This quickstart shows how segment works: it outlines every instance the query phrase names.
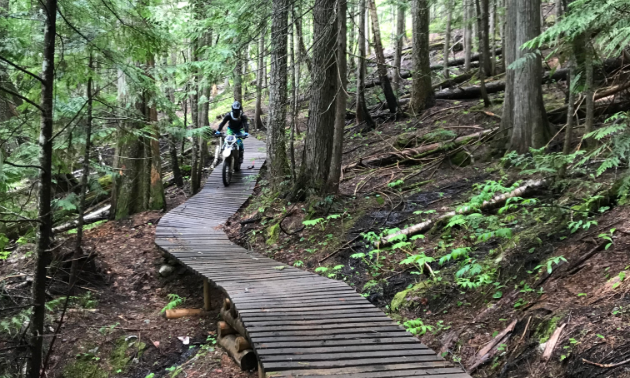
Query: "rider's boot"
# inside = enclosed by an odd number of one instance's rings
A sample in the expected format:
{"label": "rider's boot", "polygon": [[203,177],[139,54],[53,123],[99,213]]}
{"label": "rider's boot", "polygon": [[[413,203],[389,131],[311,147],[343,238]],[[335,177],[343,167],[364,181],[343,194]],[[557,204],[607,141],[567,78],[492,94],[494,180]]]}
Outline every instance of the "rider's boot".
{"label": "rider's boot", "polygon": [[239,154],[239,163],[242,164],[244,160],[244,149],[240,149]]}

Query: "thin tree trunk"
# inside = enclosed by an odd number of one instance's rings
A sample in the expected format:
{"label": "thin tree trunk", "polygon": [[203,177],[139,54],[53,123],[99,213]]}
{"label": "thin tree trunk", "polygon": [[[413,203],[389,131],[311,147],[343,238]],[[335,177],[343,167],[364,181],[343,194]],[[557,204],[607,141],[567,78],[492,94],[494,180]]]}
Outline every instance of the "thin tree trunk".
{"label": "thin tree trunk", "polygon": [[377,62],[377,69],[380,81],[389,110],[392,113],[396,113],[398,106],[396,96],[392,88],[391,83],[387,74],[387,70],[381,37],[379,24],[375,0],[369,0],[369,5],[372,24],[372,28],[374,40],[374,45]]}
{"label": "thin tree trunk", "polygon": [[[243,92],[242,85],[242,74],[243,66],[242,55],[239,50],[235,55],[235,61],[236,59],[235,65],[233,71],[233,96],[235,101],[242,103],[242,96]],[[235,46],[237,44],[235,40]]]}
{"label": "thin tree trunk", "polygon": [[338,83],[338,90],[336,100],[336,110],[335,117],[334,136],[330,171],[328,181],[328,191],[334,193],[338,192],[342,161],[344,131],[346,119],[347,94],[346,90],[347,86],[347,43],[347,23],[347,0],[337,0],[338,33],[337,38],[337,47]]}
{"label": "thin tree trunk", "polygon": [[485,71],[485,76],[492,76],[492,69],[491,56],[489,44],[490,44],[489,33],[489,0],[475,0],[476,12],[478,16],[477,18],[478,32],[478,40],[480,56],[480,67],[483,67]]}
{"label": "thin tree trunk", "polygon": [[44,331],[46,292],[46,270],[50,260],[50,251],[52,232],[52,167],[54,91],[55,51],[57,0],[46,0],[46,5],[43,11],[46,15],[44,30],[44,45],[42,69],[41,110],[39,166],[40,165],[39,181],[38,236],[32,286],[32,298],[33,310],[30,321],[28,343],[31,355],[28,364],[26,378],[38,378],[40,374],[40,368],[42,364],[42,355]]}
{"label": "thin tree trunk", "polygon": [[263,76],[264,54],[264,45],[265,33],[261,30],[261,35],[259,39],[257,67],[257,78],[256,99],[254,123],[254,129],[262,129],[262,96]]}
{"label": "thin tree trunk", "polygon": [[359,48],[358,56],[357,77],[356,102],[356,121],[357,125],[365,123],[364,131],[375,129],[375,124],[367,108],[365,97],[365,82],[366,68],[365,57],[366,53],[365,32],[366,0],[359,0],[358,44]]}
{"label": "thin tree trunk", "polygon": [[87,83],[86,96],[87,97],[85,135],[85,145],[83,165],[83,170],[81,180],[78,215],[77,230],[69,283],[72,288],[75,284],[78,277],[79,263],[83,255],[82,244],[84,220],[84,215],[86,207],[86,196],[90,171],[90,163],[91,135],[93,118],[92,113],[92,90],[93,80],[92,75],[94,75],[93,66],[93,56],[90,52],[89,61],[89,72],[90,76]]}
{"label": "thin tree trunk", "polygon": [[356,4],[354,1],[350,3],[350,17],[349,24],[350,26],[348,39],[347,50],[351,53],[349,57],[348,66],[348,72],[354,72],[356,69],[356,58],[354,57],[355,53],[355,39],[356,41],[355,32],[356,19],[355,15],[356,9]]}
{"label": "thin tree trunk", "polygon": [[[296,179],[295,160],[295,149],[294,145],[295,139],[295,129],[297,126],[297,108],[298,98],[297,93],[298,79],[296,74],[297,70],[295,69],[299,64],[296,60],[296,43],[297,38],[294,26],[289,26],[289,66],[291,85],[291,90],[290,113],[291,117],[290,134],[289,146],[290,164],[290,169],[292,182],[295,183]],[[295,24],[295,19],[292,19],[292,24]]]}
{"label": "thin tree trunk", "polygon": [[[154,210],[166,210],[166,202],[162,178],[160,148],[159,144],[160,134],[157,109],[154,100],[152,106],[148,110],[148,121],[153,132],[152,138],[149,140],[151,156],[149,209]],[[149,70],[153,70],[155,67],[155,61],[153,55],[150,55],[148,63]],[[153,77],[153,73],[149,72],[149,77]]]}
{"label": "thin tree trunk", "polygon": [[491,75],[497,75],[496,58],[496,34],[497,14],[496,10],[497,6],[497,0],[491,0],[490,25],[490,47],[492,56],[491,65]]}
{"label": "thin tree trunk", "polygon": [[397,18],[395,40],[394,71],[393,74],[394,89],[397,96],[400,96],[401,90],[401,77],[400,75],[402,59],[403,41],[403,35],[405,31],[405,4],[401,3],[398,7],[397,14]]}
{"label": "thin tree trunk", "polygon": [[429,42],[429,0],[412,0],[413,32],[413,49],[412,53],[413,57],[413,72],[412,91],[410,103],[410,108],[413,114],[419,114],[435,104],[435,96],[431,80],[431,72],[429,56],[430,51]]}
{"label": "thin tree trunk", "polygon": [[365,42],[366,46],[367,56],[371,56],[370,34],[370,29],[369,22],[370,24],[369,0],[368,1],[367,5],[366,3],[366,7],[365,14],[366,12],[365,19]]}
{"label": "thin tree trunk", "polygon": [[[513,130],[510,142],[510,150],[514,150],[520,153],[527,153],[531,147],[536,148],[541,148],[548,142],[551,136],[543,101],[541,80],[542,76],[542,70],[541,57],[537,54],[535,58],[524,59],[523,63],[515,72],[513,86],[505,89],[513,91]],[[519,48],[526,42],[540,35],[540,0],[509,0],[510,6],[517,7],[516,37],[514,46],[516,59],[524,58],[526,54],[530,54],[534,51]]]}
{"label": "thin tree trunk", "polygon": [[313,61],[310,109],[304,146],[304,157],[299,176],[293,192],[293,198],[303,198],[312,190],[320,194],[325,192],[329,175],[332,152],[335,116],[335,109],[333,105],[337,91],[337,66],[335,60],[335,51],[337,32],[337,23],[330,23],[330,17],[335,10],[336,0],[316,0],[313,10],[313,40],[318,42],[313,45]]}
{"label": "thin tree trunk", "polygon": [[289,0],[274,0],[272,4],[271,49],[271,72],[269,90],[269,112],[267,136],[267,156],[269,163],[270,174],[269,175],[272,184],[276,189],[284,179],[288,172],[285,135],[286,121],[287,91],[287,36]]}
{"label": "thin tree trunk", "polygon": [[484,14],[486,14],[481,7],[480,3],[485,1],[487,6],[487,0],[475,0],[475,4],[477,9],[477,13],[481,16],[477,18],[478,28],[480,32],[478,35],[482,53],[480,53],[480,66],[479,71],[480,87],[482,98],[484,102],[484,107],[490,107],[492,104],[488,96],[486,89],[485,83],[486,71],[484,67],[488,68],[486,62],[490,61],[489,60],[489,53],[487,50],[487,40],[486,38],[488,29],[483,24]]}
{"label": "thin tree trunk", "polygon": [[[585,48],[585,95],[586,116],[585,119],[585,128],[584,135],[588,134],[593,131],[594,123],[595,104],[594,99],[594,68],[593,66],[594,50],[590,44],[590,38],[585,38],[588,44]],[[588,138],[584,141],[588,148],[593,147],[594,142],[592,138]]]}
{"label": "thin tree trunk", "polygon": [[516,32],[517,12],[515,0],[506,0],[503,46],[503,64],[506,70],[505,80],[506,84],[501,122],[501,137],[497,138],[502,145],[498,146],[501,151],[508,145],[512,132],[512,128],[514,120],[514,114],[513,109],[515,100],[514,93],[515,70],[511,69],[507,69],[516,59],[517,51],[516,40]]}
{"label": "thin tree trunk", "polygon": [[447,16],[445,37],[443,57],[444,57],[444,64],[443,75],[445,79],[448,79],[450,76],[448,65],[449,54],[450,50],[451,25],[452,20],[453,2],[452,0],[449,0],[446,5],[447,9]]}
{"label": "thin tree trunk", "polygon": [[469,0],[469,11],[470,13],[469,18],[472,22],[471,29],[471,36],[472,44],[471,42],[472,49],[480,53],[479,46],[477,42],[479,33],[478,22],[476,21],[479,16],[477,12],[475,4],[475,0]]}
{"label": "thin tree trunk", "polygon": [[[575,83],[576,75],[576,58],[574,54],[570,59],[569,64],[570,73],[566,83],[569,90],[568,99],[568,105],[565,132],[565,136],[563,146],[563,154],[566,155],[570,154],[571,150],[571,144],[573,135],[575,103],[575,91],[570,87]],[[567,165],[563,164],[560,169],[558,174],[560,178],[565,177]]]}
{"label": "thin tree trunk", "polygon": [[300,60],[306,63],[307,67],[310,73],[312,70],[312,60],[308,54],[305,45],[303,35],[302,19],[301,15],[296,14],[295,8],[292,11],[292,15],[295,21],[296,25],[298,42],[300,53]]}
{"label": "thin tree trunk", "polygon": [[469,71],[471,67],[472,47],[472,21],[470,15],[470,7],[469,5],[472,0],[463,0],[463,4],[464,32],[464,53],[465,57],[464,70]]}
{"label": "thin tree trunk", "polygon": [[506,62],[505,58],[506,44],[506,19],[507,9],[505,6],[507,0],[494,0],[497,1],[501,1],[503,5],[504,10],[503,14],[499,14],[499,23],[498,27],[500,35],[500,42],[502,50],[501,58],[498,63],[498,72],[506,72]]}

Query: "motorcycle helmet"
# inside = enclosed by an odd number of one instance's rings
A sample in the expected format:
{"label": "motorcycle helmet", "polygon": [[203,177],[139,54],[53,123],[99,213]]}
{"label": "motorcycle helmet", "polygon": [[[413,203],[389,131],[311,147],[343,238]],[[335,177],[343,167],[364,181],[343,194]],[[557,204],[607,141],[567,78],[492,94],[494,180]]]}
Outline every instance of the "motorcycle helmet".
{"label": "motorcycle helmet", "polygon": [[239,120],[241,116],[241,106],[240,102],[236,101],[234,101],[232,105],[232,107],[231,116],[233,120]]}

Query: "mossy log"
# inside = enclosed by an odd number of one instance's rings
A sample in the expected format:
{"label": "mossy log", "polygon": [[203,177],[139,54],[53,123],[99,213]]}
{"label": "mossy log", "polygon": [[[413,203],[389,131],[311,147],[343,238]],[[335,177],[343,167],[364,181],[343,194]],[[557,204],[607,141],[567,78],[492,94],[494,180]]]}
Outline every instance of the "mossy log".
{"label": "mossy log", "polygon": [[[419,234],[428,230],[434,226],[451,218],[459,214],[468,214],[478,209],[465,206],[455,211],[448,212],[433,219],[425,221],[402,230],[396,233],[390,235],[382,239],[378,242],[378,246],[381,247],[387,246],[400,239],[400,235],[404,235],[408,237]],[[509,198],[526,195],[531,192],[544,186],[547,184],[547,180],[530,180],[523,185],[508,193],[501,194],[496,196],[492,199],[483,203],[480,208],[481,210],[491,208],[499,205],[505,203]]]}
{"label": "mossy log", "polygon": [[450,141],[440,142],[399,151],[383,153],[369,157],[347,165],[342,168],[342,172],[355,168],[363,166],[381,166],[392,163],[428,155],[442,151],[451,149],[460,145],[468,143],[498,130],[497,128],[494,128],[470,134],[456,138]]}

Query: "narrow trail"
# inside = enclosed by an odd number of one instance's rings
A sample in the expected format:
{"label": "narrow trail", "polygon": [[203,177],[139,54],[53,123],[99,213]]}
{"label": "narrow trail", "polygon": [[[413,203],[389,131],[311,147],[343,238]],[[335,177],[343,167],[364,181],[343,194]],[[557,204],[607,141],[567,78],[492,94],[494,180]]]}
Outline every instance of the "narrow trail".
{"label": "narrow trail", "polygon": [[345,283],[330,279],[283,264],[233,244],[219,226],[241,207],[251,195],[266,155],[264,143],[253,138],[245,142],[245,160],[242,171],[234,175],[232,185],[226,189],[222,184],[221,169],[216,169],[209,177],[202,191],[163,217],[157,226],[155,243],[162,249],[188,268],[203,277],[230,298],[247,330],[247,336],[260,362],[261,377],[289,377],[340,376],[353,378],[428,376],[450,378],[470,378],[463,370],[446,361],[420,342]]}

